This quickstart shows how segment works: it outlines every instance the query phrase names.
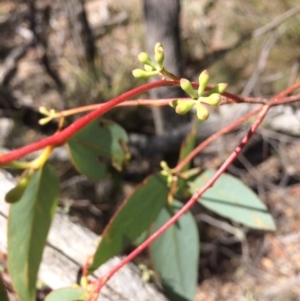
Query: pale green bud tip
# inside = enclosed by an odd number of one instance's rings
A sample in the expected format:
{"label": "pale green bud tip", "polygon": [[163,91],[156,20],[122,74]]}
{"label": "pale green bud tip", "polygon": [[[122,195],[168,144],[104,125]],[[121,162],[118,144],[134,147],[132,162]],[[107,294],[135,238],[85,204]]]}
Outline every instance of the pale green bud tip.
{"label": "pale green bud tip", "polygon": [[186,100],[178,100],[178,103],[175,109],[176,113],[181,115],[185,114],[192,109],[193,106],[195,105],[196,101],[192,100],[184,101]]}
{"label": "pale green bud tip", "polygon": [[164,51],[163,47],[161,43],[156,43],[154,50],[155,54],[155,59],[158,64],[160,68],[163,68],[164,56]]}
{"label": "pale green bud tip", "polygon": [[155,45],[154,50],[155,54],[157,52],[164,52],[164,49],[161,43],[159,42],[158,41]]}
{"label": "pale green bud tip", "polygon": [[226,83],[220,83],[215,86],[208,92],[207,92],[206,96],[207,94],[208,96],[214,94],[214,93],[218,93],[220,94],[224,93],[226,89],[228,86],[228,84]]}
{"label": "pale green bud tip", "polygon": [[152,72],[150,71],[155,71],[156,69],[152,66],[145,64],[144,67],[145,71]]}
{"label": "pale green bud tip", "polygon": [[208,119],[209,115],[209,113],[207,109],[199,102],[197,104],[197,115],[198,119],[203,121]]}
{"label": "pale green bud tip", "polygon": [[53,109],[50,109],[49,114],[51,116],[55,115],[56,113],[57,112]]}
{"label": "pale green bud tip", "polygon": [[200,101],[211,105],[214,106],[219,105],[221,101],[221,95],[217,93],[214,93],[209,96],[207,97],[202,97]]}
{"label": "pale green bud tip", "polygon": [[39,110],[40,113],[44,115],[48,115],[49,113],[49,111],[44,107],[40,107]]}
{"label": "pale green bud tip", "polygon": [[140,69],[134,69],[132,72],[133,76],[136,78],[148,78],[152,76],[154,76],[158,74],[158,71],[147,71]]}
{"label": "pale green bud tip", "polygon": [[48,123],[52,120],[52,117],[48,117],[40,119],[38,123],[41,125],[44,125]]}
{"label": "pale green bud tip", "polygon": [[208,83],[210,78],[207,70],[204,70],[199,76],[199,83],[198,94],[200,97],[204,91]]}
{"label": "pale green bud tip", "polygon": [[149,64],[147,63],[151,62],[151,60],[148,54],[144,52],[142,52],[138,55],[138,59],[141,63],[145,64]]}
{"label": "pale green bud tip", "polygon": [[160,164],[161,168],[164,170],[169,170],[169,166],[168,165],[165,161],[161,161]]}
{"label": "pale green bud tip", "polygon": [[180,85],[183,90],[193,98],[197,98],[198,96],[195,90],[194,90],[190,81],[186,79],[182,78],[180,81]]}
{"label": "pale green bud tip", "polygon": [[218,93],[220,94],[224,93],[228,86],[228,84],[226,83],[220,83],[217,85],[218,89]]}

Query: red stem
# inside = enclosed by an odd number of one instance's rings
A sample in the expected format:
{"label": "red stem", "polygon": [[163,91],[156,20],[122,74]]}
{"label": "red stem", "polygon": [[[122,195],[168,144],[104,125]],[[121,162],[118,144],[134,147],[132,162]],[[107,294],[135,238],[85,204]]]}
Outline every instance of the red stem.
{"label": "red stem", "polygon": [[[198,190],[180,210],[167,222],[138,247],[127,256],[118,264],[107,273],[103,278],[99,279],[95,285],[94,293],[99,293],[101,289],[104,285],[116,272],[142,252],[146,248],[164,232],[171,226],[186,212],[196,203],[199,197],[209,188],[213,186],[216,181],[221,175],[236,158],[242,150],[258,127],[264,118],[270,106],[265,104],[247,134],[243,139],[239,145],[218,170],[215,174],[202,188]],[[92,295],[87,301],[92,301]]]}
{"label": "red stem", "polygon": [[151,89],[164,86],[178,86],[180,81],[174,81],[160,80],[158,81],[152,82],[141,86],[124,93],[102,105],[102,106],[95,110],[82,117],[66,128],[60,132],[54,135],[15,150],[1,156],[0,157],[0,165],[3,165],[27,155],[33,152],[41,149],[47,146],[51,145],[55,146],[63,144],[69,139],[77,132],[89,123],[95,119],[108,111],[120,103],[124,101]]}
{"label": "red stem", "polygon": [[138,247],[127,256],[117,265],[113,268],[103,277],[97,280],[95,287],[93,292],[87,301],[93,301],[95,296],[98,295],[101,289],[110,278],[120,269],[128,263],[138,255],[145,249],[155,240],[161,235],[171,226],[186,212],[197,202],[198,198],[202,196],[204,192],[214,185],[217,180],[226,170],[232,162],[236,159],[257,129],[263,120],[268,111],[272,105],[275,105],[283,98],[299,87],[300,87],[300,81],[283,91],[279,94],[272,98],[269,103],[258,108],[258,110],[261,110],[259,114],[248,132],[244,137],[239,145],[226,160],[210,180],[192,196],[186,204],[167,222]]}
{"label": "red stem", "polygon": [[177,165],[173,170],[174,173],[177,173],[181,171],[184,167],[187,164],[201,151],[211,143],[219,137],[229,132],[257,113],[262,109],[262,106],[260,106],[240,118],[231,124],[225,127],[214,134],[205,140],[201,143],[195,148],[180,162]]}

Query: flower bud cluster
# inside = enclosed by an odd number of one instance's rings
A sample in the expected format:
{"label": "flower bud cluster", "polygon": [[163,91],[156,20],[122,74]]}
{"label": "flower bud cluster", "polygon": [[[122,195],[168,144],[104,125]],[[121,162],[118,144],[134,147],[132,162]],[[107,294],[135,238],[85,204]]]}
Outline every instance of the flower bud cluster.
{"label": "flower bud cluster", "polygon": [[40,106],[39,111],[42,115],[48,116],[43,118],[42,117],[39,121],[39,124],[42,125],[44,125],[50,122],[52,119],[56,117],[56,111],[54,109],[50,109],[49,112],[45,107],[41,107]]}
{"label": "flower bud cluster", "polygon": [[170,186],[172,182],[173,178],[172,170],[171,169],[165,161],[161,161],[160,164],[160,165],[162,169],[162,171],[160,172],[162,175],[167,177],[167,185]]}
{"label": "flower bud cluster", "polygon": [[180,84],[181,88],[188,94],[191,96],[192,100],[185,100],[181,99],[173,100],[170,104],[171,107],[175,108],[176,113],[181,115],[185,114],[189,111],[195,106],[196,108],[198,120],[199,119],[203,121],[209,118],[209,112],[205,104],[211,105],[212,106],[216,106],[220,104],[221,100],[221,94],[225,91],[227,87],[227,83],[221,83],[217,84],[214,88],[207,92],[204,91],[209,81],[209,76],[207,70],[204,70],[199,77],[199,86],[197,92],[193,87],[190,81],[186,79],[181,79]]}
{"label": "flower bud cluster", "polygon": [[161,43],[156,43],[154,50],[154,56],[156,63],[152,61],[148,54],[144,52],[141,52],[138,56],[139,61],[144,64],[144,70],[142,69],[135,69],[131,72],[135,78],[147,78],[158,75],[160,71],[165,67],[163,67],[164,57],[164,51],[163,47]]}

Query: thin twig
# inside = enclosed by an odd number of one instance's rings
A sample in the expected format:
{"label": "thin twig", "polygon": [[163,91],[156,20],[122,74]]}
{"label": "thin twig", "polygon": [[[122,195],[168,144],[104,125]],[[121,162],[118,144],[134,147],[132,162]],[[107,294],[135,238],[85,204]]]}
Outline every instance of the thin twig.
{"label": "thin twig", "polygon": [[285,12],[281,15],[277,17],[269,23],[255,30],[252,35],[253,37],[257,37],[264,34],[269,31],[275,28],[281,23],[294,15],[300,12],[300,5],[298,5]]}
{"label": "thin twig", "polygon": [[281,33],[282,32],[276,31],[275,33],[270,36],[263,46],[261,51],[256,70],[253,72],[250,78],[244,88],[242,94],[244,96],[248,96],[254,88],[259,78],[265,67],[269,54],[271,50],[278,38]]}

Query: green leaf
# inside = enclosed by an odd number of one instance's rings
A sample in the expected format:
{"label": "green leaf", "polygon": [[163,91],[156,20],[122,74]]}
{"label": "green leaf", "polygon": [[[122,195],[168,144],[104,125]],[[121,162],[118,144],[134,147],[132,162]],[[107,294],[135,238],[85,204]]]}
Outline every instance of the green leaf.
{"label": "green leaf", "polygon": [[107,164],[110,163],[118,170],[122,170],[124,163],[127,162],[130,156],[127,147],[128,138],[126,132],[117,124],[110,121],[97,119],[89,124],[71,138],[68,142],[71,156],[75,166],[81,173],[93,180],[99,180],[105,178],[107,170],[106,169]]}
{"label": "green leaf", "polygon": [[89,296],[87,292],[83,288],[77,287],[79,288],[71,287],[67,287],[69,288],[64,288],[56,290],[52,292],[46,296],[45,301],[83,301],[87,300]]}
{"label": "green leaf", "polygon": [[55,170],[46,164],[43,168],[35,172],[31,178],[29,183],[20,200],[10,206],[8,225],[8,266],[14,287],[18,295],[22,301],[31,301],[35,300],[35,290],[37,274],[41,260],[44,246],[46,242],[46,239],[57,204],[59,191],[59,180]]}
{"label": "green leaf", "polygon": [[[276,228],[274,221],[265,204],[261,202],[255,193],[242,182],[236,178],[228,174],[223,174],[216,182],[213,187],[203,194],[203,196],[197,201],[202,205],[221,216],[231,219],[251,228],[263,230],[270,230],[274,231]],[[207,170],[198,177],[195,181],[190,184],[191,192],[194,193],[206,184],[216,171],[213,170]]]}
{"label": "green leaf", "polygon": [[[173,301],[194,301],[197,284],[198,272],[199,244],[199,238],[197,226],[191,213],[187,212],[178,220],[176,224],[172,226],[156,240],[153,243],[150,247],[151,255],[155,269],[158,273],[167,296]],[[153,229],[152,228],[153,233],[159,229],[163,225],[178,211],[182,208],[182,204],[178,201],[175,200],[171,208],[167,205],[163,208],[155,222]]]}
{"label": "green leaf", "polygon": [[136,188],[132,195],[125,199],[121,206],[112,218],[108,225],[103,232],[102,237],[97,249],[89,272],[92,272],[109,259],[118,254],[127,246],[135,240],[147,229],[148,229],[159,213],[161,209],[167,201],[168,189],[165,177],[160,174],[156,174],[149,177],[141,184]]}
{"label": "green leaf", "polygon": [[0,300],[3,301],[9,301],[9,300],[6,290],[1,274],[0,272]]}

